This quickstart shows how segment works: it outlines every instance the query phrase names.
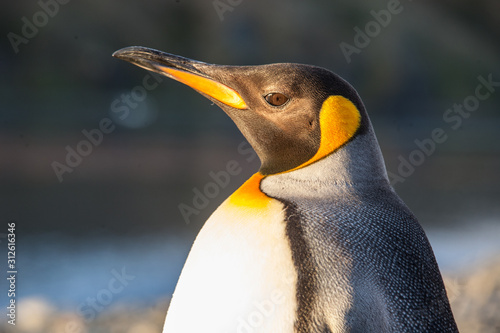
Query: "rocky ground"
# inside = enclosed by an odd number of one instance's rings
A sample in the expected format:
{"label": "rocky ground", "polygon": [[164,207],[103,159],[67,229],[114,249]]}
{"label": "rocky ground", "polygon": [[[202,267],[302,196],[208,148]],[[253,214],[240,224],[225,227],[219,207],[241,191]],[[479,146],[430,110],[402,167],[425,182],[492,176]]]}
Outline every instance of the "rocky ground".
{"label": "rocky ground", "polygon": [[459,329],[463,333],[496,333],[500,332],[500,259],[490,261],[490,262],[457,277],[453,277],[445,276],[445,282],[452,307]]}

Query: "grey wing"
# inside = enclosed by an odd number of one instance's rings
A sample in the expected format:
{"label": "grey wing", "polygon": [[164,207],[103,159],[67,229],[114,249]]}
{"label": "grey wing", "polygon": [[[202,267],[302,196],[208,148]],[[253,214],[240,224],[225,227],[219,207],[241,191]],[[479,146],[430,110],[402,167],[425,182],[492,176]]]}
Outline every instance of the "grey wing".
{"label": "grey wing", "polygon": [[435,257],[425,234],[419,223],[403,202],[391,190],[357,200],[353,198],[344,198],[322,203],[290,202],[286,203],[288,219],[287,231],[292,243],[292,253],[299,272],[298,291],[298,332],[313,332],[343,331],[358,332],[458,332]]}

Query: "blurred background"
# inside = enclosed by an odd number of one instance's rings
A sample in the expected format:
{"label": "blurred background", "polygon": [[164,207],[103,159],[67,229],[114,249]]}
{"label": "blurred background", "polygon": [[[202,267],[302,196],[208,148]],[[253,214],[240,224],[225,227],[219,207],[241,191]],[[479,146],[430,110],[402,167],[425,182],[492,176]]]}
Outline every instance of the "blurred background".
{"label": "blurred background", "polygon": [[[376,131],[395,189],[417,216],[428,235],[445,278],[454,313],[462,332],[500,332],[500,86],[483,82],[500,82],[500,4],[497,0],[457,1],[401,1],[389,18],[381,14],[393,1],[227,1],[152,0],[148,1],[84,1],[43,0],[3,3],[0,25],[3,36],[0,45],[1,98],[0,137],[0,267],[6,277],[8,222],[16,223],[16,327],[7,324],[8,284],[5,278],[0,279],[0,332],[160,332],[168,303],[189,248],[202,225],[217,206],[259,168],[259,163],[230,119],[209,101],[177,82],[153,78],[146,71],[111,57],[114,50],[133,45],[146,46],[206,62],[234,65],[252,65],[279,62],[309,63],[330,69],[348,80],[363,98]],[[182,216],[179,205],[193,206],[194,191],[213,181],[209,173],[223,171],[232,159],[242,168],[214,198],[188,216]],[[447,138],[426,151],[417,142],[428,142],[438,127]],[[478,85],[481,93],[488,96],[479,101],[475,96]],[[461,113],[452,110],[465,102]]]}

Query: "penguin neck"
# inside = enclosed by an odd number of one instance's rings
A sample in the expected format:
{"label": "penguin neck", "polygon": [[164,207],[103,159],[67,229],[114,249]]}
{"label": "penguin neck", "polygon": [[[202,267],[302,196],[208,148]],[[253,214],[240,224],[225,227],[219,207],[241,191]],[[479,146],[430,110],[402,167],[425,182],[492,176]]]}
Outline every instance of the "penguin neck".
{"label": "penguin neck", "polygon": [[338,150],[318,161],[297,170],[267,176],[262,180],[261,187],[263,192],[273,197],[324,195],[328,195],[332,192],[361,191],[365,188],[382,187],[388,186],[389,182],[383,158],[375,135],[371,126],[368,126],[367,130],[355,137]]}

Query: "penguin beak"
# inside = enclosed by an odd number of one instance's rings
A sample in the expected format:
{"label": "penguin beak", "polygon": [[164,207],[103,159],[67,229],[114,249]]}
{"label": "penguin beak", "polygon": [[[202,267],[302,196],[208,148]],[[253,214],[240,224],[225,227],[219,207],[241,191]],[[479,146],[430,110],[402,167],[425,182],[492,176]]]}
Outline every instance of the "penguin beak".
{"label": "penguin beak", "polygon": [[124,60],[143,68],[164,75],[187,85],[201,93],[210,97],[224,104],[237,109],[246,109],[248,108],[245,102],[238,92],[224,84],[220,83],[203,72],[201,68],[208,66],[216,66],[175,55],[148,48],[135,46],[121,49],[113,53],[113,57]]}

